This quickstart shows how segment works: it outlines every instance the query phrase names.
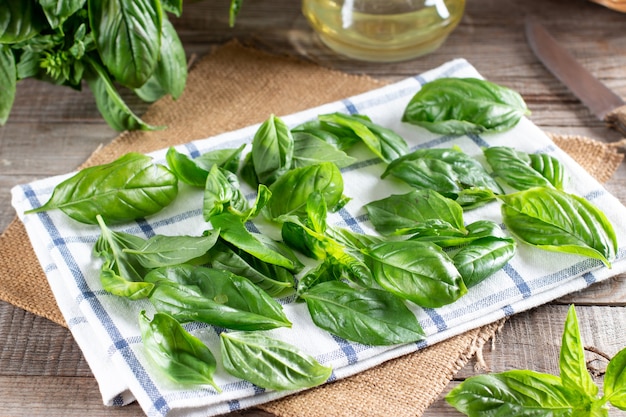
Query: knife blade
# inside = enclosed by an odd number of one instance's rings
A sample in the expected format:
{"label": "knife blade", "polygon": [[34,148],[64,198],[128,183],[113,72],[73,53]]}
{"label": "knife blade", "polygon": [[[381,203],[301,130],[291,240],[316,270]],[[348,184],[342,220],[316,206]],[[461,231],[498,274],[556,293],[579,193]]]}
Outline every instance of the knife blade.
{"label": "knife blade", "polygon": [[544,66],[558,79],[572,91],[575,96],[598,118],[606,122],[608,126],[626,135],[626,102],[597,79],[585,68],[564,48],[559,44],[541,24],[530,19],[525,22],[527,41],[531,49]]}

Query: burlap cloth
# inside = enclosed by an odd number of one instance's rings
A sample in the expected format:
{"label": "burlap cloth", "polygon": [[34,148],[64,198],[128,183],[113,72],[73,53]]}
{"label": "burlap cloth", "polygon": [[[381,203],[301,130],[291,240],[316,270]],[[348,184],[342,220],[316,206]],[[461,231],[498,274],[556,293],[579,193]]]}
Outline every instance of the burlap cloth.
{"label": "burlap cloth", "polygon": [[[166,130],[147,132],[127,132],[114,139],[110,144],[95,151],[83,166],[108,162],[129,151],[147,152],[232,130],[265,120],[269,114],[284,115],[356,94],[381,86],[380,82],[365,76],[349,75],[291,58],[273,56],[232,42],[217,49],[197,63],[190,72],[186,91],[177,102],[166,97],[152,105],[143,117],[148,124],[169,126]],[[283,417],[372,416],[419,416],[440,394],[454,375],[495,334],[502,321],[463,334],[423,350],[383,364],[358,375],[260,406],[264,410]],[[15,219],[0,237],[0,299],[65,326],[65,322],[59,310],[21,222]],[[553,136],[554,141],[600,181],[608,180],[624,157],[613,148],[586,138]]]}

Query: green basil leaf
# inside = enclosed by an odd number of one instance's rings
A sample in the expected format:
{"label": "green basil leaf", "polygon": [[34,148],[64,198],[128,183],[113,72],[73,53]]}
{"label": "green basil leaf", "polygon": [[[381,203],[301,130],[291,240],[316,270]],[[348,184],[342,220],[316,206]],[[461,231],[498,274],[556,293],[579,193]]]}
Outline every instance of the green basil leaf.
{"label": "green basil leaf", "polygon": [[17,79],[17,70],[14,56],[9,46],[5,45],[0,45],[0,125],[4,125],[8,118],[13,105],[16,93]]}
{"label": "green basil leaf", "polygon": [[211,221],[212,217],[218,215],[228,209],[232,209],[236,212],[240,213],[248,208],[248,203],[239,186],[239,182],[237,176],[229,171],[223,169],[215,164],[211,169],[207,177],[205,187],[203,201],[203,216],[206,221]]}
{"label": "green basil leaf", "polygon": [[[491,191],[493,194],[489,193],[485,194],[485,198],[492,199],[494,194],[502,194],[502,190],[495,180],[489,175],[478,161],[456,148],[444,149],[420,149],[399,158],[390,163],[380,178],[385,178],[390,175],[417,189],[432,189],[449,198],[456,199],[466,190],[476,189]],[[472,206],[476,206],[476,201],[471,201]],[[459,204],[464,200],[460,199]]]}
{"label": "green basil leaf", "polygon": [[363,249],[369,246],[382,242],[384,239],[377,236],[368,235],[354,232],[352,230],[340,227],[333,227],[331,226],[326,228],[326,235],[330,238],[343,245],[351,248],[357,250]]}
{"label": "green basil leaf", "polygon": [[462,190],[458,195],[455,200],[459,204],[463,207],[464,211],[467,211],[482,206],[491,201],[495,200],[497,195],[493,190],[484,188],[468,188]]}
{"label": "green basil leaf", "polygon": [[[507,184],[517,190],[524,190],[535,187],[553,187],[562,189],[563,175],[564,170],[562,166],[556,159],[545,154],[539,155],[535,155],[532,159],[530,154],[507,147],[492,147],[484,149],[484,154],[496,177],[500,178]],[[536,161],[535,165],[538,169],[533,166],[533,160]],[[545,175],[549,175],[548,179]]]}
{"label": "green basil leaf", "polygon": [[281,327],[291,327],[291,324],[285,315],[281,305],[261,289],[245,278],[228,272],[215,269],[185,265],[180,265],[173,267],[159,268],[146,274],[145,281],[155,283],[155,288],[149,298],[157,311],[167,313],[181,322],[198,321],[217,326],[239,330],[263,330]]}
{"label": "green basil leaf", "polygon": [[563,386],[575,392],[580,392],[582,396],[587,396],[591,399],[597,395],[598,389],[587,369],[587,365],[583,345],[581,339],[578,321],[573,304],[569,308],[563,332],[559,363],[560,376]]}
{"label": "green basil leaf", "polygon": [[469,378],[453,389],[445,396],[446,401],[459,411],[469,416],[535,416],[556,417],[585,416],[585,406],[590,407],[589,403],[581,405],[579,400],[573,398],[568,389],[561,385],[561,380],[556,376],[524,370],[514,370],[500,373],[481,375]]}
{"label": "green basil leaf", "polygon": [[208,385],[213,387],[216,391],[221,392],[220,388],[216,385],[213,379],[217,364],[215,358],[207,346],[202,343],[199,339],[190,334],[173,318],[165,314],[159,313],[155,314],[151,321],[147,316],[145,311],[141,311],[139,321],[144,351],[151,362],[157,366],[165,376],[177,383],[185,385]]}
{"label": "green basil leaf", "polygon": [[59,27],[68,18],[83,7],[87,0],[38,0],[38,2],[41,6],[52,29]]}
{"label": "green basil leaf", "polygon": [[384,235],[405,234],[413,232],[414,227],[430,220],[439,220],[446,223],[451,228],[462,233],[466,232],[463,222],[463,208],[454,201],[433,190],[423,189],[400,195],[392,195],[383,199],[368,203],[364,206],[370,220],[377,231]]}
{"label": "green basil leaf", "polygon": [[308,232],[301,224],[287,221],[282,223],[281,230],[281,235],[282,239],[289,247],[310,258],[318,260],[322,260],[326,258],[326,245],[324,239]]}
{"label": "green basil leaf", "polygon": [[484,80],[473,78],[440,78],[427,83],[413,96],[406,108],[402,117],[403,121],[423,127],[435,133],[451,135],[459,135],[471,133],[492,132],[501,132],[512,128],[518,123],[521,117],[530,113],[522,97],[515,91]]}
{"label": "green basil leaf", "polygon": [[219,236],[219,230],[203,236],[176,236],[156,235],[145,241],[143,245],[137,248],[124,249],[124,252],[134,255],[144,268],[152,269],[167,266],[172,266],[185,263],[197,263],[198,258],[202,259],[215,244]]}
{"label": "green basil leaf", "polygon": [[224,332],[220,334],[221,344],[222,362],[226,371],[232,375],[243,379],[263,388],[278,390],[293,390],[312,387],[326,382],[332,373],[332,369],[321,365],[316,359],[292,345],[256,332]]}
{"label": "green basil leaf", "polygon": [[246,145],[247,144],[243,144],[238,148],[218,149],[206,152],[194,159],[198,166],[205,169],[208,173],[214,164],[222,168],[235,174],[239,171],[239,166],[241,155]]}
{"label": "green basil leaf", "polygon": [[542,249],[585,256],[600,260],[609,267],[617,249],[617,244],[615,232],[609,220],[600,210],[583,198],[551,188],[534,188],[500,197],[503,202],[502,211],[504,223],[510,232],[526,243]]}
{"label": "green basil leaf", "polygon": [[403,138],[390,129],[385,128],[357,115],[348,115],[340,113],[334,113],[332,114],[322,115],[318,116],[320,121],[334,124],[351,129],[365,144],[373,153],[385,162],[389,163],[393,160],[409,152],[408,146]]}
{"label": "green basil leaf", "polygon": [[450,303],[456,300],[466,293],[467,289],[460,274],[448,256],[437,246],[433,244],[415,241],[399,241],[397,242],[384,242],[369,248],[363,251],[366,256],[366,261],[370,266],[375,279],[381,287],[398,296],[423,307],[439,307]]}
{"label": "green basil leaf", "polygon": [[299,132],[297,131],[292,133],[294,144],[293,167],[295,168],[327,162],[332,162],[340,168],[346,167],[356,162],[356,159],[348,155],[331,144],[308,132]]}
{"label": "green basil leaf", "polygon": [[626,410],[626,349],[623,349],[613,357],[608,364],[604,378],[604,395],[612,405],[622,410]]}
{"label": "green basil leaf", "polygon": [[424,333],[415,316],[408,308],[403,300],[386,291],[374,289],[355,289],[340,281],[330,281],[317,284],[300,295],[305,300],[313,321],[317,326],[345,339],[369,345],[389,345],[413,342],[424,338]]}
{"label": "green basil leaf", "polygon": [[236,19],[241,9],[242,4],[244,0],[231,0],[229,10],[229,25],[230,27],[234,27]]}
{"label": "green basil leaf", "polygon": [[220,149],[207,152],[193,159],[186,155],[177,151],[174,147],[170,147],[167,152],[166,157],[168,165],[174,174],[183,182],[192,186],[205,188],[207,176],[214,165],[236,174],[239,166],[239,159],[245,144],[237,149]]}
{"label": "green basil leaf", "polygon": [[90,25],[97,45],[99,54],[104,64],[115,80],[130,88],[138,88],[148,80],[155,70],[159,57],[161,40],[162,14],[159,0],[136,0],[132,1],[118,0],[89,0],[88,5]]}
{"label": "green basil leaf", "polygon": [[333,258],[327,258],[313,269],[309,271],[302,277],[298,281],[296,295],[299,299],[305,293],[315,286],[324,282],[337,281],[341,279],[341,268]]}
{"label": "green basil leaf", "polygon": [[470,244],[475,241],[480,239],[489,237],[500,238],[506,238],[505,234],[497,223],[489,220],[478,220],[465,226],[465,231],[461,232],[456,229],[450,227],[446,228],[444,224],[437,224],[436,222],[426,223],[423,229],[415,228],[415,234],[408,239],[426,242],[432,242],[443,248],[447,248],[452,247]]}
{"label": "green basil leaf", "polygon": [[209,251],[209,262],[213,268],[224,270],[246,278],[262,289],[273,297],[282,297],[291,293],[295,284],[292,272],[285,268],[264,262],[241,250],[220,240],[213,249]]}
{"label": "green basil leaf", "polygon": [[305,133],[313,136],[325,142],[342,151],[345,151],[349,149],[357,143],[361,141],[359,137],[350,128],[336,125],[324,122],[318,119],[308,121],[297,126],[291,129],[295,138],[295,133]]}
{"label": "green basil leaf", "polygon": [[225,241],[265,262],[292,270],[297,267],[294,261],[278,251],[270,247],[262,241],[262,235],[256,236],[247,230],[239,217],[229,213],[223,213],[218,215],[212,216],[210,221],[214,228],[220,229],[220,235]]}
{"label": "green basil leaf", "polygon": [[452,257],[452,261],[462,277],[467,288],[473,287],[502,268],[514,256],[516,247],[514,240],[509,238],[485,237],[474,241],[463,247]]}
{"label": "green basil leaf", "polygon": [[97,224],[96,216],[101,215],[105,222],[111,224],[133,220],[151,215],[159,211],[172,202],[178,191],[178,180],[165,166],[153,163],[152,158],[142,154],[131,152],[110,163],[86,168],[57,185],[49,201],[42,206],[26,212],[33,213],[55,209],[59,209],[72,218],[82,223]]}
{"label": "green basil leaf", "polygon": [[142,130],[147,131],[161,129],[158,127],[152,126],[146,123],[137,116],[132,111],[125,103],[115,88],[106,71],[103,67],[94,60],[85,55],[86,60],[95,73],[89,74],[86,78],[88,85],[94,96],[98,108],[103,117],[110,126],[117,131],[132,130]]}
{"label": "green basil leaf", "polygon": [[154,284],[141,281],[131,281],[118,274],[112,267],[113,263],[111,262],[105,262],[101,269],[99,277],[104,290],[114,295],[127,298],[133,300],[143,299],[149,297],[154,288]]}
{"label": "green basil leaf", "polygon": [[268,185],[274,182],[291,168],[294,149],[294,141],[291,132],[285,123],[281,119],[271,115],[259,128],[255,134],[252,143],[252,161],[258,179],[260,183]]}
{"label": "green basil leaf", "polygon": [[341,173],[335,164],[327,162],[321,164],[292,169],[286,173],[270,186],[270,190],[274,196],[280,196],[269,200],[267,207],[270,218],[275,219],[283,215],[306,215],[306,206],[308,197],[315,192],[321,193],[324,198],[327,207],[332,210],[342,201],[343,185],[343,179]]}
{"label": "green basil leaf", "polygon": [[0,44],[11,44],[24,41],[34,37],[45,27],[45,17],[41,10],[40,6],[35,1],[13,0],[5,0],[0,5]]}
{"label": "green basil leaf", "polygon": [[179,17],[182,15],[183,7],[183,0],[161,0],[161,4],[164,10],[173,14],[177,17]]}

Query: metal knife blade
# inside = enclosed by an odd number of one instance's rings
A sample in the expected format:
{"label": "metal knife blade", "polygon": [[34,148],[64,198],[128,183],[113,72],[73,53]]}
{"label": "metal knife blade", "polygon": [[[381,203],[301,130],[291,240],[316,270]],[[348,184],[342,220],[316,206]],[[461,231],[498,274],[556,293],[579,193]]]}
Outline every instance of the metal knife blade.
{"label": "metal knife blade", "polygon": [[611,127],[626,135],[626,108],[625,101],[598,80],[586,69],[565,49],[559,44],[541,24],[532,20],[526,20],[526,35],[529,46],[534,53],[549,71],[572,91],[590,110],[595,116],[604,121]]}

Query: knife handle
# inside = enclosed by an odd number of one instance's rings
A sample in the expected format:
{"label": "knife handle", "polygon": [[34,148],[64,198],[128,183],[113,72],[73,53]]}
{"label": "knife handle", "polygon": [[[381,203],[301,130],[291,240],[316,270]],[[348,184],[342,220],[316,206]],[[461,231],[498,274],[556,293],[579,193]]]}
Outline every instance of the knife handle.
{"label": "knife handle", "polygon": [[624,135],[626,135],[626,104],[613,110],[606,115],[604,119],[608,126],[618,131]]}

